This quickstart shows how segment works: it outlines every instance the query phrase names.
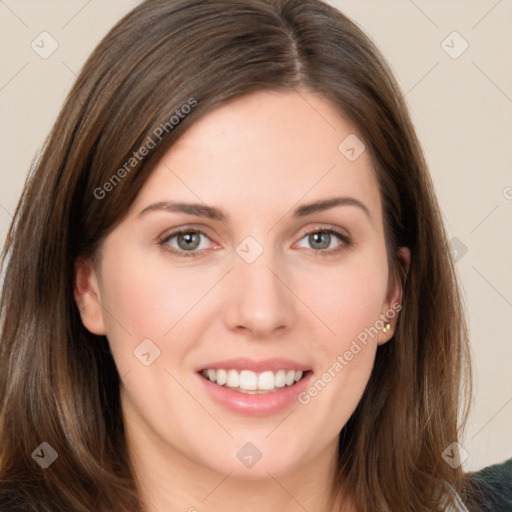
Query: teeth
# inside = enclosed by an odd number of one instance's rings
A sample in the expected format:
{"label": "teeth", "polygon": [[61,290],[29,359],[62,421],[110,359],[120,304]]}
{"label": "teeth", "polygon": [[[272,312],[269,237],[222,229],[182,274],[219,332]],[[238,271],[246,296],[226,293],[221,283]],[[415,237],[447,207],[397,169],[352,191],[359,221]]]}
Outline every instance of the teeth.
{"label": "teeth", "polygon": [[258,376],[253,372],[248,370],[244,370],[240,372],[239,388],[247,390],[254,390],[258,389]]}
{"label": "teeth", "polygon": [[227,375],[227,379],[226,386],[228,387],[232,387],[234,388],[239,387],[240,379],[240,374],[235,370],[228,370]]}
{"label": "teeth", "polygon": [[279,388],[284,387],[286,383],[286,372],[283,370],[279,370],[275,375],[275,386]]}
{"label": "teeth", "polygon": [[303,375],[302,371],[287,370],[269,371],[258,373],[248,370],[239,371],[234,369],[217,369],[208,369],[201,372],[203,376],[212,382],[218,385],[236,389],[243,392],[271,391],[281,387],[290,386],[301,380]]}
{"label": "teeth", "polygon": [[[218,370],[208,370],[208,377],[212,382],[216,382],[218,385],[222,385],[226,384],[227,380],[227,374],[226,370],[220,369]],[[209,373],[212,372],[211,374]]]}

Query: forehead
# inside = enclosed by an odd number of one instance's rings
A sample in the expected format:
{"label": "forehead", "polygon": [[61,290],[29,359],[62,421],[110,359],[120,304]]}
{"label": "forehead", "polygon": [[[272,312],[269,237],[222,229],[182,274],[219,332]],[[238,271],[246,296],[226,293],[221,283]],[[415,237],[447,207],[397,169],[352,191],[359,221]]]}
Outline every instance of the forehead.
{"label": "forehead", "polygon": [[381,209],[377,183],[370,156],[351,121],[341,115],[334,105],[322,97],[308,92],[283,92],[259,91],[230,101],[207,114],[191,126],[166,153],[158,163],[136,200],[137,204],[150,200],[199,200],[208,203],[228,202],[234,207],[261,207],[275,203],[291,207],[302,199],[324,198],[338,194],[355,196],[366,201],[370,209]]}

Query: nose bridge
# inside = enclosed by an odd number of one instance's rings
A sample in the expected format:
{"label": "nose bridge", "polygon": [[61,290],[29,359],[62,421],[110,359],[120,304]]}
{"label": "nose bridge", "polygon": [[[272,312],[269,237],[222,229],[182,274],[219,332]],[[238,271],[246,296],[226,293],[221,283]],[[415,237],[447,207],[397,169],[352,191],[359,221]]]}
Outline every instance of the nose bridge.
{"label": "nose bridge", "polygon": [[231,274],[226,305],[226,320],[230,329],[245,329],[252,332],[256,336],[264,336],[270,334],[275,330],[288,326],[294,321],[295,307],[293,303],[293,296],[284,283],[287,279],[283,274],[285,267],[271,247],[264,247],[251,237],[247,237],[238,246],[233,270]]}

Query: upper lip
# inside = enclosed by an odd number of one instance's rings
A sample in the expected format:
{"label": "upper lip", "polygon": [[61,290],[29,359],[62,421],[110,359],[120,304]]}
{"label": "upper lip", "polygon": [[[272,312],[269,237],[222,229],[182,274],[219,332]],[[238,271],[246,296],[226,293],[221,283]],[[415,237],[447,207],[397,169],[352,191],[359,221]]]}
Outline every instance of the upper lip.
{"label": "upper lip", "polygon": [[247,358],[234,358],[207,363],[197,368],[197,372],[208,369],[222,369],[249,370],[257,373],[269,370],[271,371],[275,371],[283,369],[285,370],[306,371],[311,369],[310,367],[299,362],[284,358],[275,358],[260,360],[255,360]]}

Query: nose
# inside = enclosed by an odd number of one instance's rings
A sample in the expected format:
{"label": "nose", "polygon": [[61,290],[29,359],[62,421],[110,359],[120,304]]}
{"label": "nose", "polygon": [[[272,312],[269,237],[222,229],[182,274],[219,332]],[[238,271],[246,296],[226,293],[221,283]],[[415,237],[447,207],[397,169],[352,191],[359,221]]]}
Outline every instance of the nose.
{"label": "nose", "polygon": [[274,259],[262,255],[256,261],[249,263],[238,257],[230,276],[226,291],[226,300],[224,312],[224,320],[226,325],[230,330],[244,332],[252,338],[264,339],[290,328],[296,320],[296,311],[295,296],[289,286],[283,267],[279,267]]}

